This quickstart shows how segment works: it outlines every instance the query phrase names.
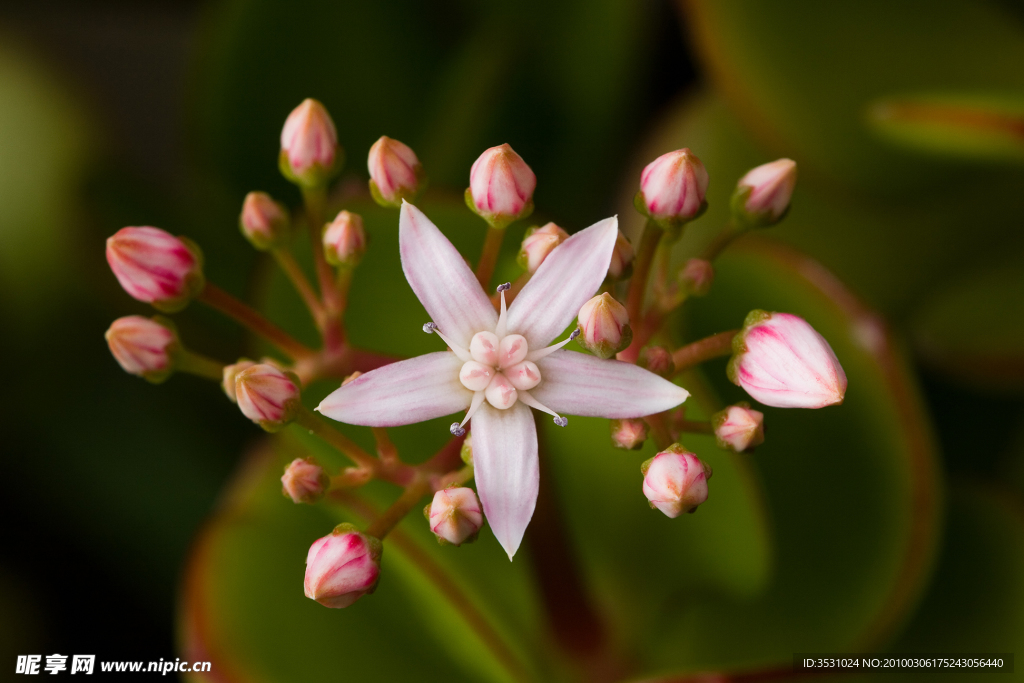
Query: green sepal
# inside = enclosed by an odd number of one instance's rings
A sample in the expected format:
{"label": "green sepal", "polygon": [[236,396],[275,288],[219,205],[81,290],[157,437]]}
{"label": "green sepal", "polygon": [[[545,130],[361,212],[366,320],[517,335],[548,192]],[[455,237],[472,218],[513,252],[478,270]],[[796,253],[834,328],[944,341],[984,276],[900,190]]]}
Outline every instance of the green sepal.
{"label": "green sepal", "polygon": [[609,342],[601,342],[593,345],[586,342],[582,335],[576,339],[577,343],[585,350],[595,356],[604,359],[608,359],[613,357],[619,352],[627,348],[633,340],[633,332],[628,322],[622,329],[619,344],[613,345]]}
{"label": "green sepal", "polygon": [[320,189],[326,187],[332,179],[340,173],[345,163],[345,151],[340,145],[336,145],[334,161],[331,167],[325,167],[319,164],[314,164],[300,174],[294,173],[289,162],[287,153],[283,148],[279,154],[279,169],[283,176],[291,182],[308,190]]}
{"label": "green sepal", "polygon": [[789,213],[790,205],[788,205],[778,217],[773,217],[771,207],[757,213],[747,212],[746,205],[753,188],[746,185],[738,185],[730,198],[730,210],[734,225],[742,231],[754,229],[770,227],[784,220]]}

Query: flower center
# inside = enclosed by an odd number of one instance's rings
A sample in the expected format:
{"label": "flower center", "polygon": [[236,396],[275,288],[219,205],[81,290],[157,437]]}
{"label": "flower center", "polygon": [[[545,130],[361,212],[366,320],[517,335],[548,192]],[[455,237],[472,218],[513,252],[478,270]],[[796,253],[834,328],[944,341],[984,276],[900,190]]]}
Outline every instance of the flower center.
{"label": "flower center", "polygon": [[532,407],[552,415],[556,424],[566,426],[567,420],[534,399],[528,392],[541,382],[541,373],[535,361],[557,350],[579,335],[578,328],[567,339],[557,344],[531,352],[526,338],[519,334],[507,333],[505,292],[511,285],[506,283],[497,287],[501,298],[501,311],[495,331],[478,331],[471,339],[468,350],[455,344],[445,336],[435,323],[429,322],[423,326],[424,332],[438,334],[464,363],[459,372],[459,378],[464,387],[474,392],[472,403],[463,421],[451,425],[451,433],[459,437],[465,433],[463,427],[485,400],[496,409],[507,410],[520,400]]}

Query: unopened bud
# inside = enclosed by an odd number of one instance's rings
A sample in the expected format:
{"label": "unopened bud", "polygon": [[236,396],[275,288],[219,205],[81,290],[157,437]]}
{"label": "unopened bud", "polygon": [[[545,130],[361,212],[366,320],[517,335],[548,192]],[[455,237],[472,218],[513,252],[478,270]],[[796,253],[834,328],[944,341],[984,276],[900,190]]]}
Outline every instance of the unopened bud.
{"label": "unopened bud", "polygon": [[467,433],[460,450],[460,457],[463,462],[468,465],[473,465],[472,433]]}
{"label": "unopened bud", "polygon": [[712,476],[711,468],[694,455],[678,444],[674,444],[642,464],[641,468],[644,478],[642,489],[652,508],[657,508],[670,518],[675,518],[684,512],[691,513],[708,498],[708,487],[707,480]]}
{"label": "unopened bud", "polygon": [[277,431],[293,420],[299,407],[300,387],[298,378],[292,373],[283,371],[270,364],[257,364],[238,372],[235,381],[235,394],[238,405],[243,414],[269,432]]}
{"label": "unopened bud", "polygon": [[167,319],[157,316],[151,319],[140,316],[127,316],[115,320],[105,334],[110,350],[119,364],[126,372],[141,377],[154,384],[165,381],[174,371],[173,357],[175,349],[181,346],[172,323]]}
{"label": "unopened bud", "polygon": [[347,211],[341,211],[332,222],[325,226],[322,235],[325,259],[332,265],[337,266],[353,267],[358,263],[365,251],[367,242],[362,217],[358,214]]}
{"label": "unopened bud", "polygon": [[287,209],[264,192],[249,192],[245,198],[240,218],[240,227],[243,234],[254,247],[260,250],[266,250],[276,245],[287,233],[290,221]]}
{"label": "unopened bud", "polygon": [[628,347],[633,338],[626,309],[607,292],[594,297],[582,306],[578,315],[578,322],[581,332],[577,341],[584,349],[601,358],[610,358],[620,351]]}
{"label": "unopened bud", "polygon": [[522,243],[520,252],[518,256],[518,264],[531,274],[535,273],[546,258],[555,248],[569,237],[568,233],[554,223],[550,222],[539,228],[535,227],[528,230]]}
{"label": "unopened bud", "polygon": [[323,187],[343,166],[343,152],[338,145],[335,125],[324,106],[315,99],[306,99],[289,114],[282,130],[279,166],[283,175],[294,183],[307,188]]}
{"label": "unopened bud", "polygon": [[640,190],[633,201],[640,212],[666,229],[677,228],[699,216],[706,208],[705,199],[709,178],[701,161],[686,147],[660,156],[645,167],[641,175]]}
{"label": "unopened bud", "polygon": [[507,143],[487,150],[473,164],[470,174],[470,187],[466,190],[465,197],[468,207],[496,228],[504,228],[513,221],[526,217],[533,211],[533,195],[536,185],[536,177],[532,170]]}
{"label": "unopened bud", "polygon": [[162,312],[175,312],[184,308],[206,285],[202,270],[202,254],[198,247],[187,238],[176,237],[165,231],[154,227],[125,227],[107,239],[106,256],[111,269],[126,292],[135,299],[149,303]]}
{"label": "unopened bud", "polygon": [[421,164],[413,150],[403,143],[383,135],[370,149],[368,157],[368,168],[370,176],[369,185],[372,196],[379,205],[387,207],[400,207],[403,200],[413,202],[426,186],[427,180]]}
{"label": "unopened bud", "polygon": [[795,161],[783,158],[754,168],[741,178],[731,200],[731,210],[736,221],[743,227],[766,227],[778,223],[788,211],[796,180],[797,170]]}
{"label": "unopened bud", "polygon": [[728,376],[732,382],[742,387],[752,397],[763,404],[776,407],[815,408],[842,404],[847,386],[847,376],[827,341],[799,316],[783,313],[768,313],[759,309],[748,314],[743,328],[733,340],[733,355],[727,367]]}
{"label": "unopened bud", "polygon": [[233,403],[237,403],[236,392],[235,393],[237,375],[244,370],[257,364],[253,361],[243,358],[234,364],[227,365],[223,368],[221,386],[223,391]]}
{"label": "unopened bud", "polygon": [[675,364],[671,352],[663,346],[647,346],[642,349],[637,360],[638,365],[658,375],[668,378],[672,376],[675,372]]}
{"label": "unopened bud", "polygon": [[646,422],[639,418],[630,418],[626,419],[614,419],[610,421],[611,440],[614,447],[627,450],[637,450],[641,449],[648,436],[649,428]]}
{"label": "unopened bud", "polygon": [[710,290],[714,277],[714,269],[712,263],[704,259],[692,258],[685,263],[679,275],[680,286],[685,294],[689,296],[700,297],[705,296]]}
{"label": "unopened bud", "polygon": [[742,402],[728,407],[712,416],[711,421],[719,448],[739,452],[744,452],[750,450],[764,442],[763,413],[751,409],[748,403]]}
{"label": "unopened bud", "polygon": [[283,486],[282,490],[284,495],[291,498],[295,503],[314,503],[323,496],[330,484],[330,479],[326,472],[311,456],[307,458],[296,458],[287,466],[281,479]]}
{"label": "unopened bud", "polygon": [[608,271],[608,276],[613,280],[618,280],[630,277],[632,273],[633,260],[635,255],[634,249],[629,241],[621,231],[619,231],[613,251]]}
{"label": "unopened bud", "polygon": [[475,492],[469,487],[454,487],[437,491],[432,501],[424,510],[424,514],[428,521],[431,529],[438,539],[439,543],[458,546],[466,542],[473,542],[483,524],[483,515]]}
{"label": "unopened bud", "polygon": [[379,539],[359,532],[352,524],[339,524],[332,533],[315,541],[310,548],[307,556],[304,584],[304,591],[306,596],[329,608],[343,608],[351,605],[362,596],[374,592],[379,578],[382,545]]}

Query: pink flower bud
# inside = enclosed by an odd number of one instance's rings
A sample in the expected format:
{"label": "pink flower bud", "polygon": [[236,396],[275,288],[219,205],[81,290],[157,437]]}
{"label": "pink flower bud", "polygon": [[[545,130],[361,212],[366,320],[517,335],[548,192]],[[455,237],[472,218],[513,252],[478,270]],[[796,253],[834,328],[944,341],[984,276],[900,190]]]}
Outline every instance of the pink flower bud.
{"label": "pink flower bud", "polygon": [[431,503],[425,508],[424,513],[428,520],[432,532],[437,536],[439,543],[458,546],[465,542],[474,541],[483,523],[483,517],[476,493],[469,487],[454,487],[437,491]]}
{"label": "pink flower bud", "polygon": [[176,237],[160,229],[152,227],[125,227],[107,239],[106,256],[111,269],[126,292],[137,300],[152,304],[156,308],[164,312],[175,312],[182,309],[203,289],[205,282],[202,271],[202,255],[197,246],[186,238]]}
{"label": "pink flower bud", "polygon": [[633,247],[623,233],[619,231],[609,266],[608,275],[611,279],[616,280],[627,278],[631,275],[633,261],[635,254]]}
{"label": "pink flower bud", "polygon": [[577,316],[581,334],[577,341],[584,349],[601,358],[610,358],[628,346],[633,339],[626,308],[607,293],[594,297],[582,306]]}
{"label": "pink flower bud", "polygon": [[296,503],[313,503],[323,496],[330,484],[330,479],[326,472],[312,457],[304,458],[296,458],[287,466],[281,479],[283,487],[283,494],[291,499]]}
{"label": "pink flower bud", "polygon": [[637,360],[638,365],[656,374],[667,378],[672,376],[675,372],[675,364],[671,352],[663,346],[647,346],[642,349]]}
{"label": "pink flower bud", "polygon": [[742,402],[728,407],[712,416],[711,421],[719,447],[737,452],[742,452],[750,450],[764,442],[763,413],[751,409],[747,403]]}
{"label": "pink flower bud", "polygon": [[707,172],[699,159],[687,147],[660,156],[645,167],[641,175],[640,191],[637,197],[637,208],[652,220],[674,224],[681,224],[696,218],[703,209],[709,180]]}
{"label": "pink flower bud", "polygon": [[756,400],[766,405],[777,407],[818,408],[843,403],[848,378],[827,341],[804,320],[795,315],[754,310],[748,315],[743,328],[733,341],[733,355],[728,366],[728,377]]}
{"label": "pink flower bud", "polygon": [[340,524],[328,535],[319,539],[313,543],[307,555],[304,588],[305,595],[330,608],[343,608],[351,605],[362,596],[374,592],[379,577],[382,546],[378,539],[359,532],[352,524]]}
{"label": "pink flower bud", "polygon": [[649,427],[643,419],[636,418],[628,419],[614,419],[610,421],[611,429],[611,439],[614,447],[627,450],[637,450],[641,449],[648,436]]}
{"label": "pink flower bud", "polygon": [[368,166],[370,177],[369,186],[373,197],[378,204],[388,207],[400,207],[403,200],[414,201],[418,194],[425,188],[426,178],[421,164],[413,150],[401,142],[383,135],[370,149],[368,157]]}
{"label": "pink flower bud", "polygon": [[222,389],[224,392],[233,403],[237,403],[236,392],[235,393],[237,375],[244,370],[257,364],[249,359],[242,358],[237,363],[224,366],[222,374]]}
{"label": "pink flower bud", "polygon": [[110,349],[116,360],[126,372],[143,378],[153,383],[159,383],[167,379],[173,371],[173,349],[179,345],[178,336],[169,322],[157,316],[152,319],[139,316],[127,316],[115,320],[105,334]]}
{"label": "pink flower bud", "polygon": [[361,215],[342,210],[332,222],[324,227],[322,238],[325,258],[332,265],[349,267],[356,266],[365,251],[367,242]]}
{"label": "pink flower bud", "polygon": [[528,230],[522,244],[518,259],[518,264],[531,274],[535,273],[550,252],[569,237],[568,233],[554,223],[550,222],[539,228],[535,227]]}
{"label": "pink flower bud", "polygon": [[293,419],[299,406],[300,386],[298,378],[269,364],[256,364],[237,373],[235,381],[235,393],[238,405],[244,415],[271,433],[278,430]]}
{"label": "pink flower bud", "polygon": [[796,179],[796,162],[784,158],[757,167],[749,171],[738,183],[732,199],[732,211],[741,224],[750,227],[764,227],[772,225],[780,221],[788,210]]}
{"label": "pink flower bud", "polygon": [[507,143],[487,150],[473,164],[470,174],[470,186],[465,193],[468,206],[495,227],[502,228],[514,221],[530,214],[534,208],[532,198],[536,185],[536,178],[532,170]]}
{"label": "pink flower bud", "polygon": [[282,130],[279,163],[282,173],[290,180],[304,187],[322,187],[342,165],[342,152],[337,143],[337,133],[334,123],[324,106],[315,99],[306,99],[289,114]]}
{"label": "pink flower bud", "polygon": [[675,518],[683,512],[693,513],[701,503],[705,502],[708,496],[708,480],[712,473],[710,468],[698,458],[678,444],[674,444],[644,463],[641,468],[644,478],[642,489],[652,508],[657,508],[670,518]]}
{"label": "pink flower bud", "polygon": [[692,258],[685,263],[679,275],[680,284],[684,292],[690,296],[701,297],[706,295],[710,290],[714,277],[714,270],[712,264],[707,260],[696,258]]}
{"label": "pink flower bud", "polygon": [[267,250],[276,244],[287,232],[290,222],[289,215],[287,209],[264,192],[251,192],[246,195],[240,217],[240,227],[243,234],[254,247],[261,250]]}

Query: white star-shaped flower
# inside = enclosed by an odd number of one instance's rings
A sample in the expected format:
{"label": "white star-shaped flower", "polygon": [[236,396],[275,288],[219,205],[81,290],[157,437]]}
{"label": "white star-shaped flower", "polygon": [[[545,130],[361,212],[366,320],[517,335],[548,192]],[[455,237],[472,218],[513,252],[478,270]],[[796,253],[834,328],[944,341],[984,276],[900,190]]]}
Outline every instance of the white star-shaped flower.
{"label": "white star-shaped flower", "polygon": [[559,349],[568,341],[548,346],[569,324],[605,279],[618,233],[617,218],[605,219],[573,236],[552,251],[506,311],[503,295],[500,316],[455,246],[412,204],[402,203],[399,233],[401,261],[409,284],[432,319],[423,329],[438,333],[450,348],[388,365],[358,377],[329,395],[317,409],[324,415],[347,424],[380,427],[401,426],[467,410],[465,419],[452,425],[452,433],[461,433],[463,425],[471,418],[475,480],[488,523],[510,558],[515,554],[534,511],[539,483],[537,431],[530,407],[554,416],[556,424],[567,425],[563,414],[611,418],[634,418],[657,413],[679,405],[689,396],[686,390],[636,365]]}

